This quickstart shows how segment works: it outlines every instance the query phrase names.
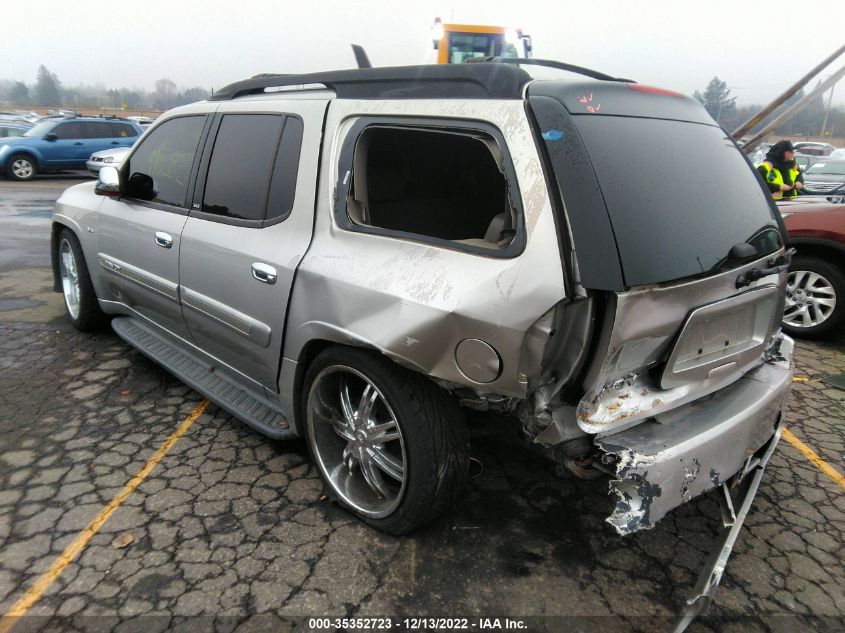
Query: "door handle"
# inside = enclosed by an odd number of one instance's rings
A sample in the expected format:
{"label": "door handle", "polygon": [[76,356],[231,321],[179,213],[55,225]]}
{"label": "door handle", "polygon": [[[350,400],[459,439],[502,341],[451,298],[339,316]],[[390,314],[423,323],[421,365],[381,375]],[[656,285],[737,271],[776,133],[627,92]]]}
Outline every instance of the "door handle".
{"label": "door handle", "polygon": [[275,284],[277,280],[277,272],[275,268],[266,264],[260,263],[253,263],[251,267],[253,278],[264,283],[271,285]]}
{"label": "door handle", "polygon": [[109,144],[114,145],[120,145],[120,142],[116,141],[113,141]]}
{"label": "door handle", "polygon": [[75,142],[74,145],[77,146],[81,146],[84,144],[81,142]]}
{"label": "door handle", "polygon": [[173,239],[172,235],[158,230],[155,234],[155,243],[160,246],[164,248],[171,248],[173,243]]}

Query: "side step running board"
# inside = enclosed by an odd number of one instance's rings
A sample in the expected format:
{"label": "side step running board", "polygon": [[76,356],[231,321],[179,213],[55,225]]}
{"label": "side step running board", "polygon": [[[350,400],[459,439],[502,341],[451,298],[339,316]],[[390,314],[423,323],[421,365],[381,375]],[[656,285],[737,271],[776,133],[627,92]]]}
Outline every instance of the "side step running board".
{"label": "side step running board", "polygon": [[229,377],[217,372],[207,363],[168,342],[140,321],[131,317],[117,317],[112,320],[112,328],[122,339],[188,385],[233,415],[261,433],[273,439],[288,439],[296,437],[282,413],[267,400]]}

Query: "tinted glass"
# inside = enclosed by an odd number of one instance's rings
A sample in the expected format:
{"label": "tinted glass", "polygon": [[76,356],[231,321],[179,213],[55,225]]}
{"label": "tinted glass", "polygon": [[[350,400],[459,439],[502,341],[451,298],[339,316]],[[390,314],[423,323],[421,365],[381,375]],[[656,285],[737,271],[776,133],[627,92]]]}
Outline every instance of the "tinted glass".
{"label": "tinted glass", "polygon": [[216,214],[232,218],[251,220],[263,220],[265,214],[270,177],[279,143],[284,117],[276,115],[226,115],[222,119],[215,141],[209,164],[202,208],[204,212]]}
{"label": "tinted glass", "polygon": [[819,175],[823,174],[828,175],[845,175],[845,161],[830,161],[822,159],[811,166],[806,172],[807,175]]}
{"label": "tinted glass", "polygon": [[286,121],[274,168],[267,208],[267,218],[287,217],[293,206],[301,146],[303,125],[301,120],[289,116]]}
{"label": "tinted glass", "polygon": [[125,123],[113,123],[110,124],[112,136],[117,138],[136,137],[138,134],[134,128],[130,125]]}
{"label": "tinted glass", "polygon": [[188,183],[199,140],[205,120],[205,116],[189,116],[172,119],[163,123],[147,137],[132,156],[126,171],[130,185],[134,179],[141,182],[147,177],[152,179],[150,195],[139,196],[133,191],[127,191],[127,195],[132,195],[157,202],[183,207],[185,206]]}
{"label": "tinted glass", "polygon": [[[766,196],[756,176],[724,131],[718,127],[658,119],[606,116],[580,115],[573,118],[584,142],[606,203],[618,247],[626,285],[633,286],[670,281],[707,272],[725,258],[733,245],[749,241],[762,250],[761,256],[777,248],[771,240],[759,240],[754,237],[778,228]],[[555,169],[567,169],[566,165],[555,165]]]}
{"label": "tinted glass", "polygon": [[56,134],[57,138],[61,140],[68,139],[75,139],[84,138],[83,135],[82,124],[76,122],[71,123],[62,123],[53,128],[52,132]]}
{"label": "tinted glass", "polygon": [[80,125],[82,129],[83,138],[92,139],[105,138],[109,138],[112,136],[111,132],[111,128],[109,124],[104,122],[81,122]]}

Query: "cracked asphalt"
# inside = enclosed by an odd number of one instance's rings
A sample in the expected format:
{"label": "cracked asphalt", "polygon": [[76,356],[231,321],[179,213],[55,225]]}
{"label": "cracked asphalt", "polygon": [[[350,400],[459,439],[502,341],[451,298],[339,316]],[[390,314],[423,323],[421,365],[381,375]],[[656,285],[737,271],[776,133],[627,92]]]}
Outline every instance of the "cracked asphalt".
{"label": "cracked asphalt", "polygon": [[[274,442],[263,437],[211,404],[69,565],[13,630],[158,631],[167,630],[309,630],[307,616],[525,617],[535,630],[664,631],[683,606],[717,536],[721,517],[716,497],[708,494],[672,512],[652,530],[622,539],[603,521],[611,506],[604,482],[561,477],[522,445],[511,420],[482,414],[471,416],[473,454],[482,464],[460,504],[431,526],[409,537],[389,537],[369,528],[326,499],[303,442]],[[80,334],[65,321],[61,296],[52,292],[48,247],[52,201],[75,180],[67,174],[26,184],[0,180],[0,613],[5,614],[202,401],[198,395],[108,332]],[[771,461],[708,615],[692,625],[691,631],[841,631],[845,625],[845,491],[784,440]],[[840,472],[845,472],[845,392],[820,380],[824,375],[845,373],[845,335],[833,341],[796,344],[797,375],[810,380],[795,383],[786,421],[791,431]]]}

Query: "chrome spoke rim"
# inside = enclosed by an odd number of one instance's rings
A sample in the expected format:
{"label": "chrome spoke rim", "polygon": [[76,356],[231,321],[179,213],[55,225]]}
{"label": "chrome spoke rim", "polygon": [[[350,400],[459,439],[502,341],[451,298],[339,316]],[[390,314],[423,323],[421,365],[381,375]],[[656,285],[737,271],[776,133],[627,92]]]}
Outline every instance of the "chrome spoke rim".
{"label": "chrome spoke rim", "polygon": [[68,312],[73,319],[77,319],[79,315],[80,305],[80,289],[77,268],[75,258],[69,243],[67,240],[61,240],[59,262],[63,294]]}
{"label": "chrome spoke rim", "polygon": [[825,322],[833,313],[837,304],[836,291],[831,282],[821,274],[811,271],[799,271],[790,271],[787,281],[787,293],[783,320],[785,324],[798,328],[808,328],[817,326]]}
{"label": "chrome spoke rim", "polygon": [[361,372],[345,365],[333,365],[323,370],[315,379],[309,392],[307,410],[307,430],[317,464],[335,493],[359,513],[375,518],[382,518],[394,512],[401,502],[406,488],[407,461],[403,436],[399,424],[391,406],[377,386]]}

